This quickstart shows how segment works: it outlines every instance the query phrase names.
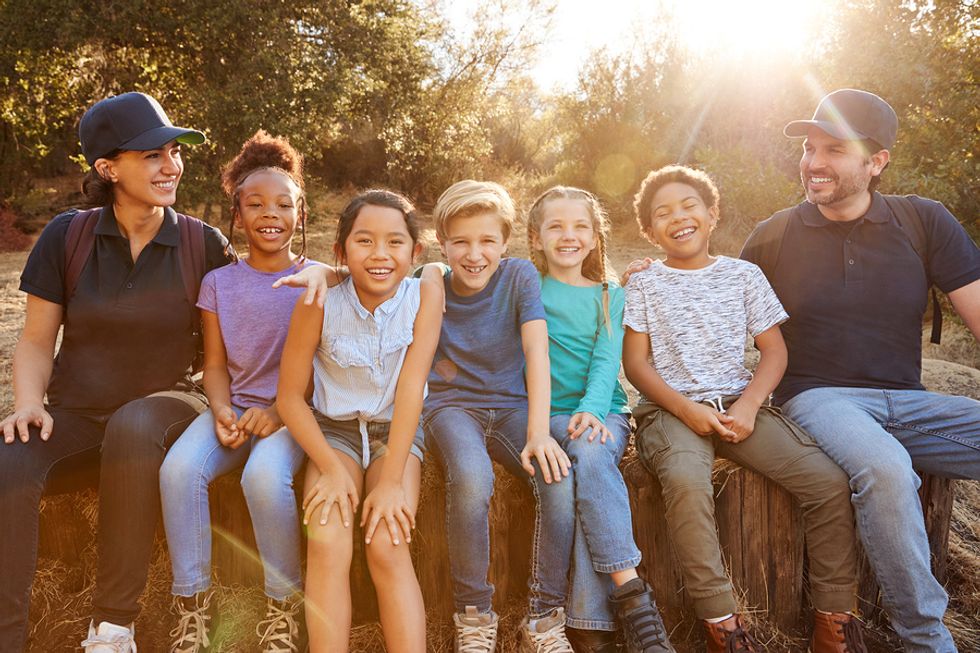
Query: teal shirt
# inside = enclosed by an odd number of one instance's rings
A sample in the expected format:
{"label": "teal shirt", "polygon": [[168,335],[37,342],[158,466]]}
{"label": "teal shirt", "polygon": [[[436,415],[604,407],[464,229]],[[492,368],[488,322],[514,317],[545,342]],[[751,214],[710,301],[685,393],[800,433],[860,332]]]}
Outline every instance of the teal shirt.
{"label": "teal shirt", "polygon": [[551,398],[551,415],[588,412],[603,420],[608,413],[629,413],[628,399],[618,379],[621,363],[622,345],[624,332],[622,324],[626,293],[617,285],[609,284],[609,301],[610,329],[607,330],[603,312],[603,293],[601,284],[587,287],[572,286],[543,275],[541,283],[541,297],[545,309],[549,339],[552,393]]}

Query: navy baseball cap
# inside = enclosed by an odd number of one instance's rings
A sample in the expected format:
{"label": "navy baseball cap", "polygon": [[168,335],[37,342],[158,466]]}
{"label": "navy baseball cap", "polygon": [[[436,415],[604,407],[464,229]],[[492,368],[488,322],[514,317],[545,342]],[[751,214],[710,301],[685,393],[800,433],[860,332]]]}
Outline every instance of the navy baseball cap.
{"label": "navy baseball cap", "polygon": [[894,145],[897,136],[898,120],[895,110],[882,98],[870,92],[853,89],[841,89],[826,95],[819,103],[811,120],[799,120],[788,123],[783,130],[786,137],[805,137],[810,126],[815,126],[835,138],[843,140],[858,140],[871,139],[883,148],[890,150]]}
{"label": "navy baseball cap", "polygon": [[89,165],[93,165],[96,160],[118,150],[131,150],[142,151],[156,149],[172,140],[186,144],[200,144],[206,141],[205,135],[197,130],[175,127],[171,122],[158,102],[148,94],[129,92],[101,100],[86,111],[79,124],[79,136],[83,154]]}

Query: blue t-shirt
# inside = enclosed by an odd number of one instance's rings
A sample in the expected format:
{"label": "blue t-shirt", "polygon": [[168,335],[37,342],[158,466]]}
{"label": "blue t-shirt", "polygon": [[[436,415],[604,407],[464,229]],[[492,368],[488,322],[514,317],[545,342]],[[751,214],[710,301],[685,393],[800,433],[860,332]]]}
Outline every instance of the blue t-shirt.
{"label": "blue t-shirt", "polygon": [[530,261],[516,258],[504,258],[485,288],[472,296],[460,296],[452,291],[449,274],[445,278],[446,311],[443,318],[439,342],[428,381],[429,393],[424,409],[426,413],[446,406],[483,408],[527,408],[527,394],[524,376],[525,360],[522,347],[521,326],[526,322],[546,319],[541,300],[539,274]]}
{"label": "blue t-shirt", "polygon": [[[818,387],[854,387],[896,389],[920,389],[922,320],[927,306],[927,291],[930,281],[947,293],[980,279],[980,251],[951,213],[940,202],[909,196],[919,215],[927,238],[928,271],[881,195],[875,192],[867,214],[851,222],[833,222],[824,217],[814,203],[802,202],[791,217],[773,269],[762,268],[791,318],[781,327],[789,353],[788,368],[774,395],[779,405],[803,391]],[[740,257],[764,266],[762,239],[759,226],[747,241]]]}

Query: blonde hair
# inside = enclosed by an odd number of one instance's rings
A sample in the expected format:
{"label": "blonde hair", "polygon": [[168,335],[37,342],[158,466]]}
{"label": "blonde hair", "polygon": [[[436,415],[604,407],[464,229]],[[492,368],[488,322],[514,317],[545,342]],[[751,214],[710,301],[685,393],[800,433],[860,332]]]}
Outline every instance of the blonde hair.
{"label": "blonde hair", "polygon": [[608,283],[610,279],[616,279],[616,275],[609,262],[607,254],[607,240],[609,229],[608,217],[598,200],[593,194],[580,188],[565,186],[554,186],[543,193],[534,201],[527,213],[527,242],[531,260],[542,275],[547,274],[548,270],[547,260],[543,253],[534,247],[534,237],[536,233],[540,239],[540,231],[544,217],[545,207],[548,201],[559,199],[566,199],[584,202],[590,217],[597,243],[595,248],[587,255],[582,264],[582,274],[585,278],[603,284],[603,318],[607,331],[611,337],[611,320],[609,310],[609,300]]}
{"label": "blonde hair", "polygon": [[473,180],[463,180],[452,185],[440,196],[433,210],[433,219],[437,237],[441,241],[446,241],[449,223],[453,218],[468,217],[487,212],[496,214],[500,219],[504,242],[509,239],[516,214],[513,201],[503,186],[494,182],[484,182]]}

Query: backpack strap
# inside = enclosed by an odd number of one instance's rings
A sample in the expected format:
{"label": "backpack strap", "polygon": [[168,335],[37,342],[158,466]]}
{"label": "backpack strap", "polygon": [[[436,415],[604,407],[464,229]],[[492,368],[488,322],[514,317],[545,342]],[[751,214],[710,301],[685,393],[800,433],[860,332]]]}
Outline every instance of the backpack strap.
{"label": "backpack strap", "polygon": [[758,241],[757,245],[759,249],[757,258],[758,266],[768,275],[773,274],[780,254],[781,246],[791,218],[795,215],[797,207],[791,207],[777,212],[761,224],[762,228],[757,237]]}
{"label": "backpack strap", "polygon": [[180,237],[180,244],[178,248],[178,257],[186,295],[189,303],[192,307],[196,306],[202,278],[205,274],[206,258],[203,223],[199,220],[182,214],[176,213],[177,221]]}
{"label": "backpack strap", "polygon": [[95,227],[101,214],[101,208],[96,208],[83,211],[76,211],[69,223],[65,243],[64,291],[63,301],[65,306],[74,294],[81,273],[90,256],[94,246],[95,234]]}
{"label": "backpack strap", "polygon": [[908,196],[890,195],[883,195],[886,204],[897,218],[899,225],[909,239],[912,246],[922,263],[929,283],[932,300],[932,327],[930,341],[935,344],[940,344],[941,340],[942,320],[942,312],[935,286],[928,277],[929,273],[927,237],[921,217]]}

